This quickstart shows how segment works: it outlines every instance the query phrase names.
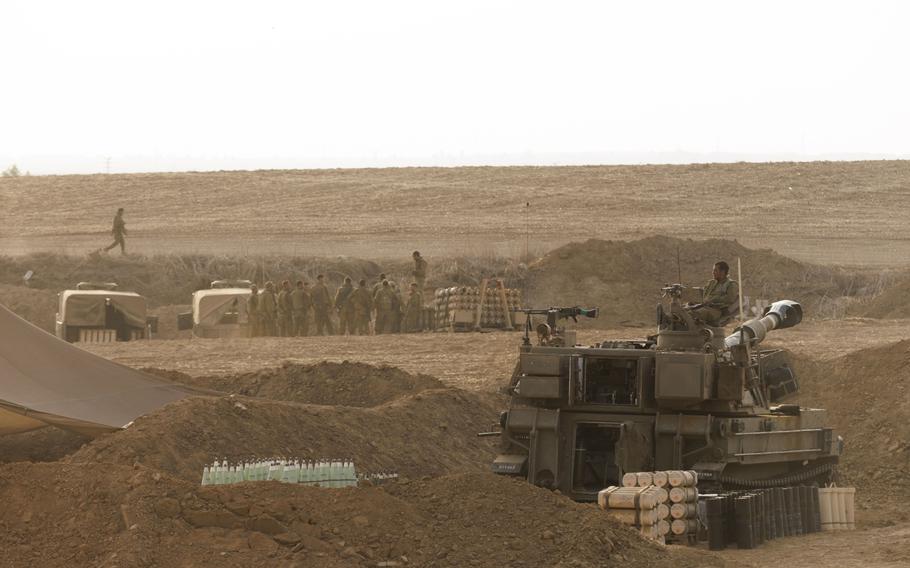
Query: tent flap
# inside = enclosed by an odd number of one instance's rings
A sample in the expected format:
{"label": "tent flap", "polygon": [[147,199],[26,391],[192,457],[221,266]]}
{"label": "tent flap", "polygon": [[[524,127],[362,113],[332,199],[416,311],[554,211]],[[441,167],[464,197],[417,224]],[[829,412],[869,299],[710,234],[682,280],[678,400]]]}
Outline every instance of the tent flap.
{"label": "tent flap", "polygon": [[0,305],[0,434],[10,434],[52,425],[93,435],[122,428],[137,418],[169,403],[196,394],[207,394],[203,391],[167,381],[113,362],[90,353],[57,338],[21,319],[5,307]]}

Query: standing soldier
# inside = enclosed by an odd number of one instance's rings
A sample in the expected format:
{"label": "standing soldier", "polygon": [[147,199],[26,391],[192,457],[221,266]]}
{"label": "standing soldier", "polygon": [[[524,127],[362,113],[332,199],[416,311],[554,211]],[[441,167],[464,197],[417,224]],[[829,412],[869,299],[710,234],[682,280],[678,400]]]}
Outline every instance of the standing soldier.
{"label": "standing soldier", "polygon": [[274,284],[269,280],[265,285],[265,290],[259,295],[259,310],[262,335],[267,336],[277,336],[277,300],[274,288]]}
{"label": "standing soldier", "polygon": [[329,336],[334,334],[332,323],[330,317],[330,311],[332,307],[332,298],[324,282],[324,275],[320,273],[317,277],[317,282],[312,291],[311,296],[313,305],[316,330],[316,335],[323,335],[323,329]]}
{"label": "standing soldier", "polygon": [[352,336],[355,332],[355,324],[353,318],[353,306],[351,302],[351,297],[354,290],[351,277],[345,277],[343,284],[336,292],[334,303],[335,307],[339,315],[339,335],[344,335],[346,332]]}
{"label": "standing soldier", "polygon": [[415,282],[410,284],[410,293],[407,304],[404,321],[404,332],[411,333],[421,331],[420,327],[421,317],[421,313],[423,309],[423,298],[417,283]]}
{"label": "standing soldier", "polygon": [[428,270],[428,263],[421,255],[419,251],[414,251],[412,255],[415,266],[412,274],[421,294],[424,292],[426,279]]}
{"label": "standing soldier", "polygon": [[387,278],[386,273],[381,273],[378,280],[372,287],[371,293],[374,297],[376,293],[382,286],[382,284]]}
{"label": "standing soldier", "polygon": [[393,315],[393,308],[395,304],[395,295],[390,286],[388,280],[383,280],[380,287],[373,296],[373,303],[376,309],[375,332],[377,334],[388,333],[392,331]]}
{"label": "standing soldier", "polygon": [[247,301],[247,313],[249,337],[257,337],[260,333],[259,324],[260,326],[258,288],[254,283],[250,287],[251,294]]}
{"label": "standing soldier", "polygon": [[125,237],[127,233],[123,217],[124,209],[119,207],[114,218],[111,233],[114,238],[114,242],[102,250],[105,252],[109,251],[114,248],[119,244],[121,249],[121,254],[125,256]]}
{"label": "standing soldier", "polygon": [[360,335],[369,335],[370,316],[373,304],[371,293],[367,287],[367,283],[365,279],[359,280],[359,287],[351,293],[349,303],[352,307],[353,311],[353,318],[354,332]]}
{"label": "standing soldier", "polygon": [[277,296],[277,324],[279,335],[283,337],[288,337],[292,335],[292,307],[290,295],[291,291],[289,280],[283,280]]}
{"label": "standing soldier", "polygon": [[391,317],[391,332],[396,333],[402,332],[403,304],[401,292],[398,286],[394,281],[390,281],[390,287],[394,295],[393,307]]}
{"label": "standing soldier", "polygon": [[312,302],[309,291],[301,280],[296,281],[296,287],[291,294],[291,300],[293,315],[293,335],[300,336],[308,336],[308,329],[309,311],[312,306]]}

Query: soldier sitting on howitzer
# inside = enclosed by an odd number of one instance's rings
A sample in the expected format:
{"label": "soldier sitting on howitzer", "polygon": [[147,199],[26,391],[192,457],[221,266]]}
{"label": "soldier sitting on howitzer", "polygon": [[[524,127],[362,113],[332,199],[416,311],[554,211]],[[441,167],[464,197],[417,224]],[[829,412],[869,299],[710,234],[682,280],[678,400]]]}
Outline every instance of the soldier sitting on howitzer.
{"label": "soldier sitting on howitzer", "polygon": [[718,261],[713,268],[713,278],[704,288],[702,302],[697,304],[687,304],[686,306],[695,318],[709,325],[720,325],[724,317],[735,311],[735,305],[738,299],[739,293],[738,283],[728,277],[729,265],[724,261]]}

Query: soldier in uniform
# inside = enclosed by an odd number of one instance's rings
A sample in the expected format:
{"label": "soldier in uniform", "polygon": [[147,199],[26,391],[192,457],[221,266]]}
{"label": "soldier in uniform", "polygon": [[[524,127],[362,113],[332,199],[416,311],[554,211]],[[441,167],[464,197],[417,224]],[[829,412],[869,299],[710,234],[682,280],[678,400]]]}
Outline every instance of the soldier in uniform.
{"label": "soldier in uniform", "polygon": [[109,251],[119,245],[121,249],[121,254],[125,256],[125,237],[127,233],[123,217],[124,209],[119,207],[114,218],[111,233],[114,238],[114,242],[102,250],[105,252]]}
{"label": "soldier in uniform", "polygon": [[250,288],[251,292],[250,296],[247,301],[247,309],[248,329],[249,337],[255,337],[260,335],[259,301],[258,292],[258,287],[253,283]]}
{"label": "soldier in uniform", "polygon": [[265,288],[259,296],[259,310],[262,333],[263,336],[277,336],[277,300],[274,285],[271,281],[265,283]]}
{"label": "soldier in uniform", "polygon": [[372,287],[371,294],[375,296],[376,292],[382,287],[382,283],[387,279],[386,273],[381,273],[378,280]]}
{"label": "soldier in uniform", "polygon": [[369,327],[371,318],[371,313],[373,305],[372,296],[369,290],[365,279],[360,279],[358,288],[352,292],[348,302],[352,306],[353,312],[354,332],[360,335],[369,335],[370,331]]}
{"label": "soldier in uniform", "polygon": [[428,270],[428,263],[421,255],[419,251],[414,251],[412,255],[415,266],[412,274],[421,294],[424,292],[426,279]]}
{"label": "soldier in uniform", "polygon": [[405,313],[404,322],[404,332],[411,333],[420,331],[421,315],[423,308],[423,298],[417,283],[415,282],[410,284],[410,292]]}
{"label": "soldier in uniform", "polygon": [[293,335],[298,336],[307,336],[309,327],[309,312],[312,306],[312,302],[307,282],[306,286],[302,280],[297,280],[295,288],[291,294],[291,300],[293,319]]}
{"label": "soldier in uniform", "polygon": [[351,302],[351,297],[354,291],[351,277],[345,277],[343,284],[336,292],[334,303],[335,307],[339,315],[339,335],[343,335],[347,332],[350,336],[355,333],[355,324],[353,318],[353,306]]}
{"label": "soldier in uniform", "polygon": [[324,329],[327,335],[334,335],[332,323],[330,317],[330,313],[332,306],[332,298],[324,282],[324,275],[320,273],[317,277],[317,282],[312,290],[311,295],[313,306],[316,331],[316,335],[323,335]]}
{"label": "soldier in uniform", "polygon": [[709,325],[716,325],[724,314],[729,312],[737,302],[739,295],[738,283],[728,277],[729,265],[724,261],[718,261],[713,268],[713,278],[705,287],[703,293],[703,301],[699,304],[691,304],[687,305],[694,317]]}
{"label": "soldier in uniform", "polygon": [[398,286],[394,281],[390,281],[390,287],[394,295],[394,299],[391,317],[391,333],[401,333],[402,329],[403,304],[401,292]]}
{"label": "soldier in uniform", "polygon": [[375,330],[376,334],[390,333],[392,331],[393,317],[393,308],[396,302],[395,295],[390,286],[388,280],[383,280],[380,287],[373,296],[373,303],[376,309]]}
{"label": "soldier in uniform", "polygon": [[292,335],[292,307],[290,295],[291,291],[289,280],[283,280],[277,296],[277,324],[279,336],[288,337]]}

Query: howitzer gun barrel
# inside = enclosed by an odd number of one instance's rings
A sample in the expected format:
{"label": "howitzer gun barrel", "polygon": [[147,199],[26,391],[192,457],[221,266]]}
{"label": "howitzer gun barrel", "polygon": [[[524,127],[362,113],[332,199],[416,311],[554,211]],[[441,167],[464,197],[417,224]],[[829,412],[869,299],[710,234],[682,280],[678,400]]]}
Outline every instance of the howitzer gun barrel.
{"label": "howitzer gun barrel", "polygon": [[757,344],[762,342],[770,331],[777,329],[784,329],[798,325],[802,319],[802,307],[798,302],[787,300],[781,300],[773,303],[765,309],[762,317],[753,319],[746,322],[725,339],[725,347],[729,349],[743,343]]}

